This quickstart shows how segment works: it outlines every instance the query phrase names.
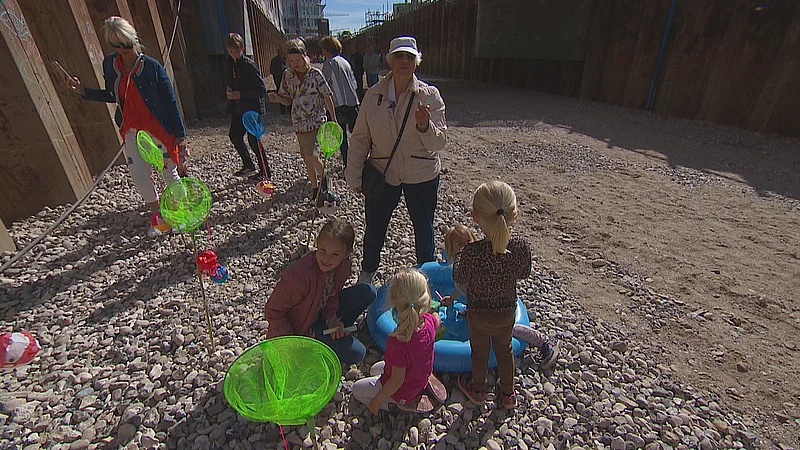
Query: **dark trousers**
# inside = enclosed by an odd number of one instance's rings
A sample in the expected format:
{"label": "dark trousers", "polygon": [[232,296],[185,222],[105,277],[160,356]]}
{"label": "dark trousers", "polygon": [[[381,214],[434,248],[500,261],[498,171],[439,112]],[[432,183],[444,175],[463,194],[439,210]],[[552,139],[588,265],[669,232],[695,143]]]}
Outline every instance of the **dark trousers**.
{"label": "dark trousers", "polygon": [[[369,284],[361,284],[341,290],[339,294],[339,307],[337,311],[337,315],[346,327],[352,326],[358,318],[376,298],[376,289]],[[321,316],[311,326],[317,339],[325,343],[332,348],[343,364],[358,364],[364,359],[366,352],[364,344],[354,337],[354,332],[342,338],[335,340],[329,335],[324,335],[325,321]]]}
{"label": "dark trousers", "polygon": [[375,272],[380,264],[380,253],[384,244],[389,223],[393,212],[398,205],[401,193],[404,195],[405,201],[414,230],[417,264],[436,260],[434,254],[435,249],[433,220],[437,204],[438,190],[440,178],[438,174],[434,180],[417,184],[402,184],[398,186],[386,185],[380,198],[376,199],[366,199],[365,204],[365,217],[366,225],[362,266],[362,270],[368,272]]}
{"label": "dark trousers", "polygon": [[357,90],[359,91],[363,90],[363,79],[364,73],[363,71],[361,72],[355,72],[354,75],[356,80],[357,86]]}
{"label": "dark trousers", "polygon": [[[273,74],[272,76],[276,87],[276,91],[280,90],[280,86],[282,77],[282,75],[277,75]],[[281,103],[279,103],[280,107],[280,113],[284,115],[287,111],[289,107]]]}
{"label": "dark trousers", "polygon": [[358,106],[348,106],[344,105],[335,108],[336,115],[338,124],[340,125],[343,131],[343,138],[340,150],[344,166],[347,167],[347,153],[349,148],[347,135],[348,127],[352,134],[356,121],[359,109]]}
{"label": "dark trousers", "polygon": [[262,167],[266,168],[267,174],[271,179],[272,175],[269,165],[265,160],[262,166],[262,156],[258,139],[247,131],[242,123],[242,118],[241,114],[233,114],[231,117],[231,122],[229,130],[229,137],[233,145],[237,151],[242,161],[243,167],[249,169],[256,169],[244,140],[244,135],[247,134],[249,144],[256,156],[258,164],[257,170],[262,171]]}

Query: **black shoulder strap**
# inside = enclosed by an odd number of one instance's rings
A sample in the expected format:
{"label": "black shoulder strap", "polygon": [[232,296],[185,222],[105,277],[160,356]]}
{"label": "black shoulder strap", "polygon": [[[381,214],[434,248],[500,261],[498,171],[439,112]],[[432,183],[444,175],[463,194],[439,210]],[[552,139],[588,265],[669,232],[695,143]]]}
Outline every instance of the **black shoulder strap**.
{"label": "black shoulder strap", "polygon": [[406,125],[413,103],[414,103],[415,93],[412,91],[411,95],[406,112],[395,144],[388,161],[383,172],[384,177],[392,161],[398,147]]}

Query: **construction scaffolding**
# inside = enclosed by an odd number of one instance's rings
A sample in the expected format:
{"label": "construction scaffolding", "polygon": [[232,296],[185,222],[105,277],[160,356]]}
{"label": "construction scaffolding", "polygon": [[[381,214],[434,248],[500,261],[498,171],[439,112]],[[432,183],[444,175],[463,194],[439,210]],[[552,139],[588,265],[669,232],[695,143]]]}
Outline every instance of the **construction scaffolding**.
{"label": "construction scaffolding", "polygon": [[366,10],[365,13],[365,20],[366,24],[365,28],[382,25],[385,22],[391,20],[392,15],[389,11],[379,10]]}

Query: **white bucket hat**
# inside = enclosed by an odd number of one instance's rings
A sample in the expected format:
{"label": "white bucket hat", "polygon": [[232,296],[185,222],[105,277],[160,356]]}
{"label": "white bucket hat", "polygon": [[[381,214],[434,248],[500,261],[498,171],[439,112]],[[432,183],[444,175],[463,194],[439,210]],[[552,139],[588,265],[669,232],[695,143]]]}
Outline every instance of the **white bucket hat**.
{"label": "white bucket hat", "polygon": [[410,36],[401,36],[393,39],[390,43],[390,47],[389,54],[393,54],[397,52],[406,52],[414,55],[418,57],[420,53],[417,48],[417,43],[415,38]]}

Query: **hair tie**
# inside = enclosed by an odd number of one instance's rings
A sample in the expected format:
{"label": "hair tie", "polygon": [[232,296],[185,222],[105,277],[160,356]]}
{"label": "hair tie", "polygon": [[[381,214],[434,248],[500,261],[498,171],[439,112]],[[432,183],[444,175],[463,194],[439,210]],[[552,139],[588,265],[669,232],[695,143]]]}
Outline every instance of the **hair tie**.
{"label": "hair tie", "polygon": [[496,215],[499,216],[504,215],[504,209],[501,208],[497,210]]}
{"label": "hair tie", "polygon": [[414,307],[414,303],[409,303],[409,308],[413,309]]}

